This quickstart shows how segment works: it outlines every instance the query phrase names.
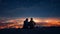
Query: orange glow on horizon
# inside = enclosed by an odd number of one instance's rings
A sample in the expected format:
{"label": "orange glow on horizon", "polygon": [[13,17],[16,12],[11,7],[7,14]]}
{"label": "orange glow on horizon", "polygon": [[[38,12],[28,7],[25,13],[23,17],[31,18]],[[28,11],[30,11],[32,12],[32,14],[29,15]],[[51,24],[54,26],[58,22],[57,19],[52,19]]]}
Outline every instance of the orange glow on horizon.
{"label": "orange glow on horizon", "polygon": [[[60,18],[33,18],[33,20],[37,25],[44,26],[50,26],[48,27],[53,26],[60,26]],[[0,29],[7,28],[23,28],[23,25],[26,18],[18,18],[16,19],[15,19],[4,21],[8,23],[3,23],[7,25],[2,25],[1,24]],[[30,18],[28,18],[29,20],[30,22]]]}

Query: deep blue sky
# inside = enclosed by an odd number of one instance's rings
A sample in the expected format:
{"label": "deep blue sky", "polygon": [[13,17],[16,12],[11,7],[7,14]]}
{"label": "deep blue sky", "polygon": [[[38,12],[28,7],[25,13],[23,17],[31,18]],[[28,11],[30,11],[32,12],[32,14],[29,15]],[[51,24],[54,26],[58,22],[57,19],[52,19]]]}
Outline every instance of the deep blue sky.
{"label": "deep blue sky", "polygon": [[0,17],[10,17],[8,16],[15,17],[60,17],[60,0],[0,0]]}

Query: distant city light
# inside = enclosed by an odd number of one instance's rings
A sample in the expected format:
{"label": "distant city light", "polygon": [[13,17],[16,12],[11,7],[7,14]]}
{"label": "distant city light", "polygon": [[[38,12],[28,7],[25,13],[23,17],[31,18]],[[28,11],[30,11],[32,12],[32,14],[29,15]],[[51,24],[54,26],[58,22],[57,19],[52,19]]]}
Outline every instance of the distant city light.
{"label": "distant city light", "polygon": [[[3,29],[3,28],[22,28],[23,27],[24,21],[26,18],[8,19],[8,20],[3,19],[6,21],[0,22],[0,24],[2,24],[2,25],[0,25],[0,29]],[[60,19],[57,18],[49,18],[48,20],[47,18],[43,18],[43,19],[42,18],[33,18],[33,20],[36,23],[36,25],[39,25],[39,26],[49,26],[50,27],[50,26],[60,26]],[[28,18],[29,20],[28,21],[30,21],[30,18]],[[4,25],[3,24],[4,24]]]}

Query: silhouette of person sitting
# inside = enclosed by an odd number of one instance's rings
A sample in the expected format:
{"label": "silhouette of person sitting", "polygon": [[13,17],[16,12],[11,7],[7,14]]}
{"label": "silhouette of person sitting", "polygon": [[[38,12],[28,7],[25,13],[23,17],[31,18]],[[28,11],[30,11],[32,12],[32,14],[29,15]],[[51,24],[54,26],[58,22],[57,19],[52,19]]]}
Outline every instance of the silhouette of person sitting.
{"label": "silhouette of person sitting", "polygon": [[23,27],[24,29],[28,28],[28,18],[26,18],[26,20],[24,22]]}
{"label": "silhouette of person sitting", "polygon": [[35,27],[35,22],[34,22],[32,17],[29,23],[28,21],[28,18],[26,18],[25,22],[24,20],[23,28],[26,29],[31,29]]}
{"label": "silhouette of person sitting", "polygon": [[34,19],[32,17],[29,23],[30,29],[34,28],[36,23],[32,20]]}

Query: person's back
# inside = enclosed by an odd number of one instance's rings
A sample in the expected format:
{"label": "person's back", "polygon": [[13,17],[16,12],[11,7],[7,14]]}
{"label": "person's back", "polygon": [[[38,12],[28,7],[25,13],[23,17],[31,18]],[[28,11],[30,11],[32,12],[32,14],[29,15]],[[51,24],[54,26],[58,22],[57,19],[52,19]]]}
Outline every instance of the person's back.
{"label": "person's back", "polygon": [[23,27],[24,28],[28,28],[28,20],[27,18],[24,22]]}
{"label": "person's back", "polygon": [[34,23],[33,19],[32,17],[29,23],[30,23],[29,26],[30,24],[30,28],[34,28],[35,26],[35,21]]}

